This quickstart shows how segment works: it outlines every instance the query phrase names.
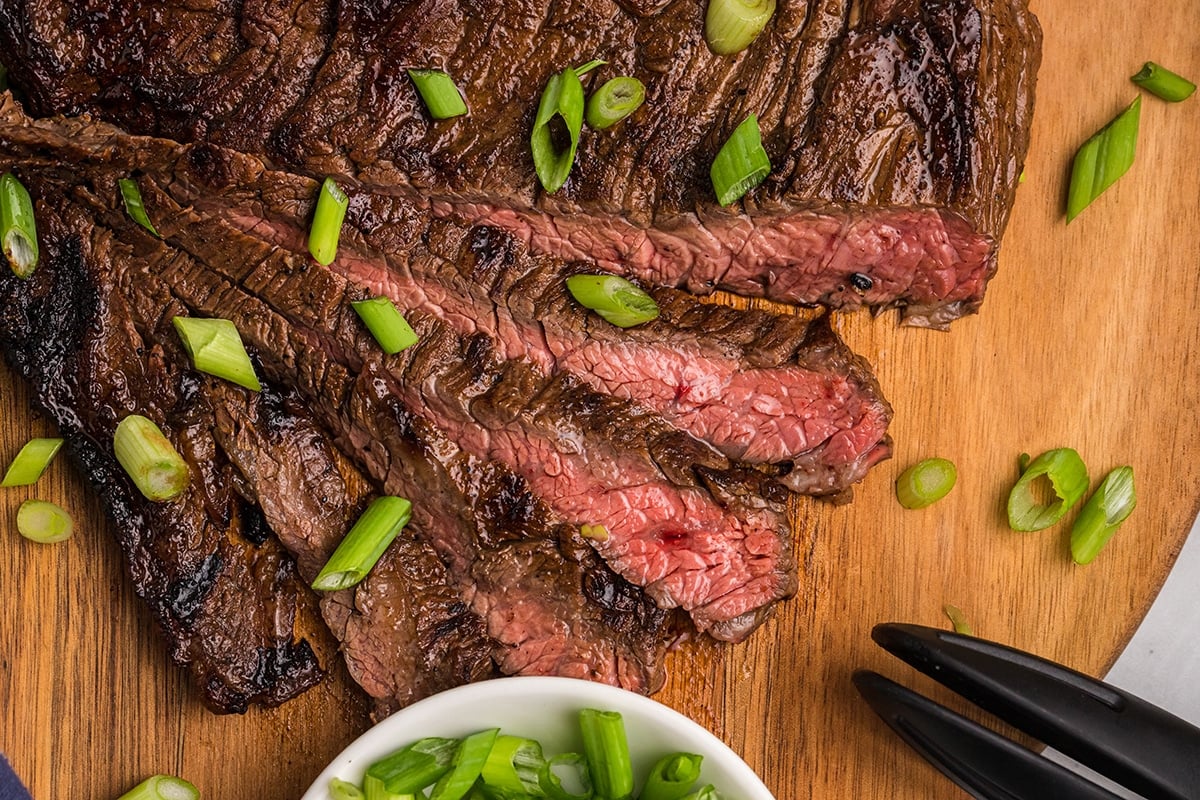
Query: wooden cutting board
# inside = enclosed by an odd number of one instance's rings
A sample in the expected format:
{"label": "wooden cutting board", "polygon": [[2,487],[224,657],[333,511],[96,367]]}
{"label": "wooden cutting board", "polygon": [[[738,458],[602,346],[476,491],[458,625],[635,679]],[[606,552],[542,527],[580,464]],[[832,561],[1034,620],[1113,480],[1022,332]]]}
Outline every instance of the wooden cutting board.
{"label": "wooden cutting board", "polygon": [[[894,408],[895,458],[873,470],[849,507],[800,501],[796,538],[802,576],[800,593],[748,642],[737,647],[685,646],[669,658],[669,681],[658,698],[708,726],[746,758],[781,800],[841,798],[902,800],[962,796],[890,735],[854,693],[849,676],[855,668],[872,667],[928,691],[932,684],[881,653],[869,640],[871,625],[888,619],[946,626],[943,603],[960,605],[979,634],[1044,654],[1091,673],[1102,673],[1118,654],[1159,589],[1196,515],[1200,496],[1200,235],[1200,96],[1176,106],[1146,97],[1136,164],[1127,176],[1068,227],[1060,214],[1073,149],[1134,98],[1128,77],[1150,58],[1193,78],[1200,77],[1200,1],[1043,0],[1034,4],[1046,33],[1031,154],[995,277],[980,315],[956,323],[951,334],[897,327],[895,314],[842,316],[836,324],[851,346],[871,361]],[[0,491],[0,747],[40,800],[113,798],[150,773],[167,772],[191,778],[208,798],[296,799],[325,764],[367,725],[362,704],[339,666],[326,684],[280,709],[222,718],[205,711],[181,671],[172,666],[149,617],[134,596],[99,506],[65,458],[35,488]],[[1074,567],[1066,551],[1067,524],[1035,534],[1014,533],[1004,524],[1003,499],[1016,475],[1018,454],[1065,445],[1077,447],[1097,480],[1112,467],[1127,463],[1135,468],[1139,505],[1132,518],[1092,566]],[[932,454],[953,459],[960,482],[948,498],[924,511],[906,511],[896,503],[891,483],[902,468]],[[62,502],[78,520],[76,536],[57,546],[36,546],[18,537],[13,521],[18,503],[34,495]],[[6,463],[28,437],[51,433],[45,421],[30,413],[25,388],[6,371],[0,373],[0,458]]]}

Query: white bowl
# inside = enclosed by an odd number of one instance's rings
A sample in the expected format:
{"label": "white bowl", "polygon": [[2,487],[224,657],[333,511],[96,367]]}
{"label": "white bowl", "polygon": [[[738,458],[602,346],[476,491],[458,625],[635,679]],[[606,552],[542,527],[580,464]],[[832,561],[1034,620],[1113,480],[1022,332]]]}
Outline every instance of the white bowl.
{"label": "white bowl", "polygon": [[502,732],[538,739],[548,754],[582,750],[577,718],[580,708],[595,708],[620,712],[624,718],[638,790],[646,773],[660,757],[673,752],[692,752],[703,756],[701,782],[713,784],[726,797],[748,800],[774,800],[773,795],[744,761],[710,732],[683,715],[651,699],[619,688],[582,680],[553,677],[516,677],[488,680],[445,691],[414,704],[381,721],[348,746],[318,777],[301,800],[330,800],[328,785],[333,777],[360,783],[369,764],[423,736],[440,736],[458,738],[488,727],[500,727]]}

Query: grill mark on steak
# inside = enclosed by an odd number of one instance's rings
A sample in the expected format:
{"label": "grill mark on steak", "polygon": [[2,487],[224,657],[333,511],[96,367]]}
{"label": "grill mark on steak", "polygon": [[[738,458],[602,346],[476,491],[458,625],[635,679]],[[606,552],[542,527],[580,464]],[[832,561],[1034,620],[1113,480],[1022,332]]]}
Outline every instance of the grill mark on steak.
{"label": "grill mark on steak", "polygon": [[[714,56],[702,41],[702,5],[686,0],[632,7],[604,0],[561,5],[420,0],[387,4],[321,1],[246,6],[223,14],[175,3],[140,8],[130,0],[86,30],[30,20],[14,0],[0,5],[0,43],[22,56],[13,67],[14,82],[29,94],[39,115],[88,109],[138,132],[220,143],[314,175],[339,174],[376,189],[430,198],[437,212],[508,228],[537,250],[701,292],[720,286],[738,292],[837,307],[902,305],[908,322],[940,327],[977,308],[992,272],[1028,143],[1041,33],[1024,0],[866,0],[836,0],[782,5],[755,45],[734,58]],[[526,143],[536,100],[551,74],[600,54],[614,74],[636,75],[647,83],[647,103],[615,135],[591,132],[581,142],[577,163],[564,189],[549,197],[538,190]],[[715,208],[706,171],[726,135],[750,112],[757,112],[775,171],[738,209]],[[446,67],[468,96],[472,117],[452,123],[430,123],[403,68],[420,64]],[[216,35],[232,29],[279,32],[240,45]],[[871,278],[870,290],[846,291],[854,272]],[[140,61],[112,58],[131,47],[145,53]],[[296,17],[328,20],[328,27],[294,25]]]}

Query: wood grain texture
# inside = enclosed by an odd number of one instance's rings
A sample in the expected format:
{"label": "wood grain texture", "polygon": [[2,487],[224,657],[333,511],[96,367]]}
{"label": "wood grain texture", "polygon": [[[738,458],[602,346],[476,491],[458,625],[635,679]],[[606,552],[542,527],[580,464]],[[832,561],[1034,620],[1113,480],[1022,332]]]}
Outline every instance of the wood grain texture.
{"label": "wood grain texture", "polygon": [[[962,796],[897,742],[857,698],[848,678],[854,668],[871,667],[946,698],[870,644],[873,623],[895,619],[943,626],[942,604],[960,605],[979,633],[1100,674],[1111,663],[1150,604],[1196,515],[1200,488],[1200,326],[1195,322],[1200,286],[1200,97],[1175,106],[1145,98],[1137,160],[1131,172],[1068,228],[1060,215],[1072,151],[1136,95],[1127,78],[1149,58],[1194,78],[1200,75],[1200,0],[1171,3],[1046,0],[1033,3],[1046,32],[1032,149],[996,276],[980,315],[958,322],[949,334],[896,327],[895,314],[841,316],[836,325],[852,347],[872,362],[895,409],[896,456],[869,475],[849,507],[799,501],[796,530],[802,589],[761,631],[741,646],[691,645],[672,654],[662,700],[710,727],[753,765],[780,799],[924,800]],[[148,615],[134,596],[98,504],[63,458],[35,488],[0,492],[0,747],[39,798],[112,798],[154,771],[186,775],[211,799],[242,797],[276,800],[298,797],[324,764],[367,725],[361,703],[341,670],[316,690],[280,709],[222,718],[205,711],[181,672],[170,665]],[[1094,565],[1076,568],[1066,552],[1066,524],[1037,534],[1014,534],[1003,522],[1003,498],[1016,473],[1017,455],[1063,445],[1077,447],[1097,480],[1112,467],[1129,462],[1137,474],[1139,507]],[[960,481],[950,497],[923,512],[905,511],[895,502],[891,482],[904,466],[934,453],[954,460]],[[65,504],[79,523],[73,540],[58,546],[35,546],[16,535],[13,520],[20,501],[34,495]],[[30,414],[27,393],[7,371],[0,371],[0,459],[8,460],[29,436],[49,433],[46,422]]]}

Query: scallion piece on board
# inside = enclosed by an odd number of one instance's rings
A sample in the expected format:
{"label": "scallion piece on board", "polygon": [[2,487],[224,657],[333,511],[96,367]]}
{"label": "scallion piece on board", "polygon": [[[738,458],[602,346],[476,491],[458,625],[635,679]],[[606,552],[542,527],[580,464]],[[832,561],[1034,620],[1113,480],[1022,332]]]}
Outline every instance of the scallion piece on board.
{"label": "scallion piece on board", "polygon": [[31,275],[37,264],[39,253],[35,220],[32,202],[27,190],[12,173],[5,173],[0,179],[0,242],[11,269],[19,278],[26,278]]}
{"label": "scallion piece on board", "polygon": [[1086,468],[1077,452],[1071,448],[1058,448],[1043,453],[1031,461],[1010,492],[1007,504],[1008,521],[1011,528],[1018,531],[1038,531],[1055,524],[1086,492],[1090,483]]}
{"label": "scallion piece on board", "polygon": [[[584,116],[584,94],[577,73],[570,67],[550,78],[540,100],[530,141],[536,173],[545,191],[553,193],[564,184],[574,163]],[[562,141],[564,134],[568,141]]]}
{"label": "scallion piece on board", "polygon": [[1080,147],[1074,158],[1068,192],[1067,217],[1068,223],[1127,171],[1134,161],[1139,127],[1141,98],[1140,94],[1128,107]]}
{"label": "scallion piece on board", "polygon": [[625,328],[651,321],[659,316],[659,308],[653,298],[641,289],[627,280],[613,275],[576,275],[568,278],[566,282],[568,290],[581,305],[595,312],[612,324]]}
{"label": "scallion piece on board", "polygon": [[499,735],[495,742],[481,772],[482,781],[490,789],[504,797],[523,797],[529,795],[538,796],[541,792],[539,776],[545,762],[540,743],[535,740],[509,735]]}
{"label": "scallion piece on board", "polygon": [[333,800],[365,800],[365,795],[360,787],[350,782],[336,778],[330,780],[328,788],[330,796]]}
{"label": "scallion piece on board", "polygon": [[600,130],[610,127],[631,114],[645,101],[645,85],[636,78],[622,76],[611,79],[605,83],[590,96],[587,102],[586,113],[587,124],[593,129]]}
{"label": "scallion piece on board", "polygon": [[138,185],[133,179],[124,178],[117,181],[126,210],[132,219],[155,236],[162,238],[148,217]]}
{"label": "scallion piece on board", "polygon": [[706,14],[704,35],[709,47],[714,53],[725,55],[737,53],[749,46],[770,20],[776,9],[776,0],[709,0]]}
{"label": "scallion piece on board", "polygon": [[[588,800],[594,796],[585,756],[579,753],[561,753],[545,761],[539,773],[539,784],[546,797],[550,800]],[[578,787],[577,792],[565,787],[562,775],[563,770],[568,774],[568,783],[573,785],[572,788]],[[648,797],[643,793],[643,798]]]}
{"label": "scallion piece on board", "polygon": [[762,143],[757,117],[751,113],[735,130],[719,151],[710,169],[710,176],[719,204],[723,206],[732,204],[763,182],[770,172],[771,164]]}
{"label": "scallion piece on board", "polygon": [[34,484],[41,476],[63,444],[63,438],[35,438],[28,441],[17,454],[5,474],[0,486],[5,487],[25,486]]}
{"label": "scallion piece on board", "polygon": [[324,591],[336,591],[354,586],[366,576],[411,517],[412,504],[406,499],[394,496],[382,496],[376,498],[358,519],[331,556],[312,584],[313,589]]}
{"label": "scallion piece on board", "polygon": [[905,469],[898,477],[895,485],[897,497],[902,506],[909,509],[918,509],[926,507],[947,495],[955,485],[957,478],[956,466],[945,458],[930,458],[921,461]]}
{"label": "scallion piece on board", "polygon": [[679,800],[691,791],[699,779],[701,769],[702,755],[688,753],[674,753],[663,757],[654,765],[650,772],[638,800]]}
{"label": "scallion piece on board", "polygon": [[1162,67],[1154,62],[1147,61],[1140,71],[1131,77],[1132,81],[1140,87],[1165,100],[1172,102],[1179,102],[1186,99],[1192,95],[1196,88],[1196,84],[1169,70]]}
{"label": "scallion piece on board", "polygon": [[387,791],[393,794],[416,794],[435,782],[451,769],[451,764],[460,743],[458,739],[435,737],[425,737],[371,764],[366,771],[366,777],[378,779]]}
{"label": "scallion piece on board", "polygon": [[17,511],[17,530],[24,537],[32,541],[45,544],[63,541],[71,536],[74,522],[68,512],[52,502],[31,499],[23,502]]}
{"label": "scallion piece on board", "polygon": [[351,302],[352,306],[385,353],[395,354],[415,344],[419,338],[391,300],[384,295],[367,300]]}
{"label": "scallion piece on board", "polygon": [[600,59],[594,59],[573,69],[577,77],[581,78],[589,72],[608,63],[604,60]]}
{"label": "scallion piece on board", "polygon": [[254,391],[261,391],[261,386],[234,322],[225,319],[176,316],[171,320],[196,370],[227,380]]}
{"label": "scallion piece on board", "polygon": [[331,177],[326,177],[323,182],[318,197],[308,239],[309,252],[318,263],[328,266],[336,256],[340,234],[349,203],[349,198]]}
{"label": "scallion piece on board", "polygon": [[1136,507],[1136,498],[1132,466],[1121,466],[1110,472],[1084,506],[1072,527],[1070,545],[1073,559],[1080,564],[1088,564],[1094,559]]}
{"label": "scallion piece on board", "polygon": [[467,106],[453,79],[444,71],[429,69],[408,69],[408,73],[431,116],[435,119],[442,120],[464,115],[468,113]]}
{"label": "scallion piece on board", "polygon": [[142,494],[151,501],[158,502],[170,500],[180,495],[187,487],[190,480],[189,472],[185,462],[156,424],[145,416],[134,414],[123,418],[115,430],[113,446],[116,458]]}
{"label": "scallion piece on board", "polygon": [[951,604],[945,604],[943,608],[944,612],[951,622],[956,633],[967,635],[973,635],[973,629],[963,612],[958,607]]}
{"label": "scallion piece on board", "polygon": [[196,787],[188,781],[175,777],[163,775],[156,775],[146,779],[128,792],[120,796],[119,800],[199,800],[200,794]]}
{"label": "scallion piece on board", "polygon": [[429,800],[461,800],[476,782],[480,775],[499,733],[499,728],[492,728],[469,735],[462,740],[453,758],[450,771],[443,775],[434,786],[429,796]]}
{"label": "scallion piece on board", "polygon": [[583,744],[589,772],[596,795],[607,800],[627,800],[633,796],[634,781],[629,749],[622,716],[618,712],[593,709],[582,709],[579,716]]}

